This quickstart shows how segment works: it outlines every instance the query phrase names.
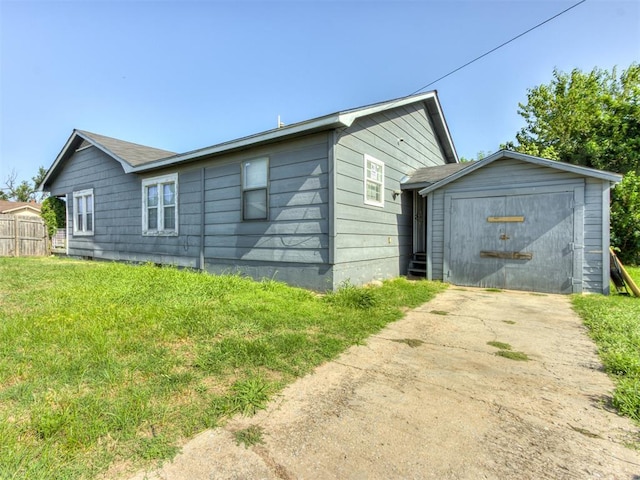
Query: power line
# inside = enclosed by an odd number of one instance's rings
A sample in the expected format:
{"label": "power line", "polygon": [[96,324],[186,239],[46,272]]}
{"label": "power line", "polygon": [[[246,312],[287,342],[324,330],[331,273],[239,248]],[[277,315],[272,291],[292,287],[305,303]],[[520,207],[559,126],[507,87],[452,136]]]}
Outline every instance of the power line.
{"label": "power line", "polygon": [[415,95],[430,86],[468,66],[501,48],[516,40],[530,32],[553,20],[585,2],[587,0],[582,0],[551,17],[534,26],[505,42],[468,62],[433,81],[422,87],[407,96]]}

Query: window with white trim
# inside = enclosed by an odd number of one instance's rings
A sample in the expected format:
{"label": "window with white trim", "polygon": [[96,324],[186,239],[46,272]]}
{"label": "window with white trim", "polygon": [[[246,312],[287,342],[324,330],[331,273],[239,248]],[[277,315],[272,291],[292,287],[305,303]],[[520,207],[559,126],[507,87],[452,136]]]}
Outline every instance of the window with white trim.
{"label": "window with white trim", "polygon": [[178,173],[166,175],[142,180],[142,231],[143,235],[178,235]]}
{"label": "window with white trim", "polygon": [[384,206],[384,163],[369,155],[364,154],[364,203],[370,205],[382,207]]}
{"label": "window with white trim", "polygon": [[80,190],[82,191],[73,192],[73,234],[79,236],[83,235],[90,236],[94,234],[94,194],[93,189]]}
{"label": "window with white trim", "polygon": [[243,220],[268,220],[268,177],[269,159],[265,157],[243,162],[242,167],[242,208]]}

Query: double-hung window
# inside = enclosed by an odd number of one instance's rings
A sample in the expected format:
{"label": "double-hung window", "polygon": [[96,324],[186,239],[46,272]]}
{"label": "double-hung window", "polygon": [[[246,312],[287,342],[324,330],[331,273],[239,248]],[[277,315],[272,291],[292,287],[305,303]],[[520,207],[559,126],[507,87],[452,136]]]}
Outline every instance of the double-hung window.
{"label": "double-hung window", "polygon": [[145,179],[142,182],[142,231],[143,235],[178,235],[178,173]]}
{"label": "double-hung window", "polygon": [[242,206],[243,220],[268,220],[268,177],[269,159],[265,157],[243,162],[242,167]]}
{"label": "double-hung window", "polygon": [[382,207],[384,206],[384,163],[366,154],[364,156],[364,203],[370,205]]}
{"label": "double-hung window", "polygon": [[84,235],[89,236],[94,234],[94,196],[93,189],[80,190],[82,191],[73,192],[73,235]]}

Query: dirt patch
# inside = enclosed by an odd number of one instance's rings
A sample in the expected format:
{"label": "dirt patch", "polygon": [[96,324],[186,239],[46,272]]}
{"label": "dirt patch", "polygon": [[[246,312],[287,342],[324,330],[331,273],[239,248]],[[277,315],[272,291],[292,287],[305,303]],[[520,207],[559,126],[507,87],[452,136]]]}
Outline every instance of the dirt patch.
{"label": "dirt patch", "polygon": [[[606,407],[613,388],[580,321],[571,310],[568,297],[549,295],[545,297],[516,292],[488,292],[481,290],[452,288],[369,339],[366,345],[355,347],[289,387],[263,411],[251,418],[235,418],[223,428],[202,433],[184,447],[182,454],[159,471],[139,473],[134,479],[349,479],[390,478],[443,479],[513,478],[524,479],[640,479],[640,454],[624,445],[638,437],[638,428]],[[235,443],[233,432],[259,425],[263,442],[246,448]],[[506,342],[516,351],[527,355],[528,361],[517,361],[495,355],[496,349],[487,342]]]}

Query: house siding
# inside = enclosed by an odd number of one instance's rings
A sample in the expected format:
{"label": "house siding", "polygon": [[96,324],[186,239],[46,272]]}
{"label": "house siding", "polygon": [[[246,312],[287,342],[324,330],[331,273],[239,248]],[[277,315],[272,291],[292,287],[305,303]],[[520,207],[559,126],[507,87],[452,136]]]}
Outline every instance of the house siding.
{"label": "house siding", "polygon": [[581,214],[576,216],[581,222],[574,233],[576,239],[582,239],[583,247],[579,265],[574,265],[574,277],[582,279],[582,291],[604,293],[608,292],[608,283],[602,280],[608,278],[608,266],[603,263],[603,253],[608,250],[608,244],[604,244],[609,235],[603,235],[603,229],[609,229],[608,221],[603,225],[602,211],[609,206],[603,206],[603,189],[608,191],[609,182],[513,159],[500,159],[428,194],[432,216],[430,223],[431,230],[427,232],[428,237],[432,279],[439,280],[446,279],[445,251],[447,239],[445,228],[445,196],[460,194],[484,196],[493,194],[502,195],[517,194],[523,191],[534,192],[538,190],[568,191],[579,190],[584,191],[584,204],[575,204],[576,210],[582,209]]}
{"label": "house siding", "polygon": [[[242,273],[257,278],[272,278],[319,290],[331,289],[331,271],[328,265],[329,228],[328,209],[328,133],[307,136],[296,140],[249,150],[202,163],[205,177],[205,210],[204,253],[206,270],[215,273]],[[241,165],[245,161],[264,156],[269,157],[269,218],[264,221],[242,221]]]}
{"label": "house siding", "polygon": [[[270,277],[317,289],[331,288],[331,270],[328,266],[328,136],[324,133],[198,162],[184,167],[157,171],[143,175],[125,174],[120,164],[97,148],[91,147],[76,152],[50,186],[52,195],[61,196],[68,194],[69,219],[73,218],[72,191],[94,188],[94,236],[69,236],[69,255],[74,256],[142,262],[149,261],[199,269],[201,252],[204,256],[206,270],[217,273],[243,273],[257,278]],[[178,236],[142,236],[141,179],[178,172]],[[241,162],[263,156],[269,156],[269,219],[265,221],[241,221]],[[204,183],[204,232],[202,232],[202,189]],[[200,251],[203,237],[204,249]]]}
{"label": "house siding", "polygon": [[[402,178],[418,168],[446,164],[445,157],[424,104],[420,103],[397,108],[360,119],[347,129],[338,133],[334,151],[336,168],[334,210],[336,235],[333,247],[334,261],[334,287],[345,281],[357,284],[364,283],[372,279],[393,277],[405,273],[412,250],[412,221],[413,199],[407,192],[393,199],[393,191],[399,191]],[[364,204],[364,157],[365,153],[384,163],[385,183],[383,208]]]}

